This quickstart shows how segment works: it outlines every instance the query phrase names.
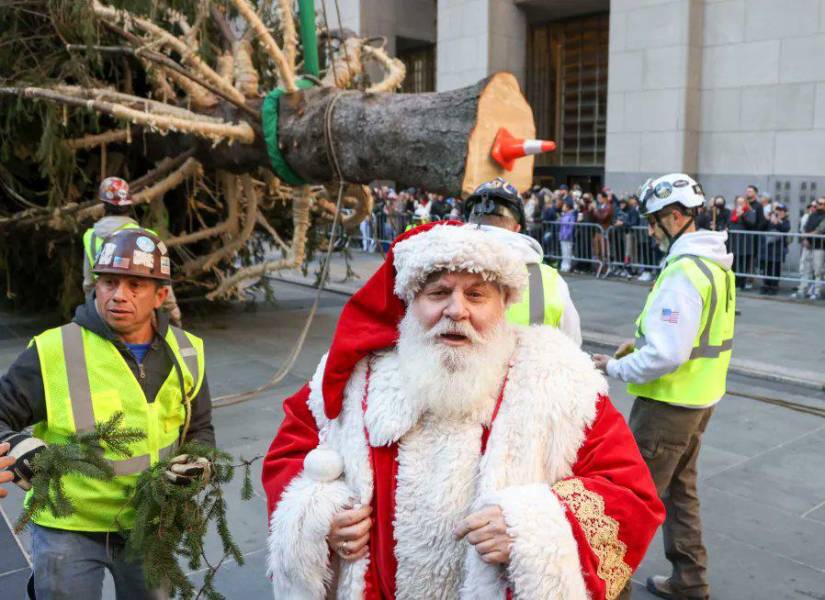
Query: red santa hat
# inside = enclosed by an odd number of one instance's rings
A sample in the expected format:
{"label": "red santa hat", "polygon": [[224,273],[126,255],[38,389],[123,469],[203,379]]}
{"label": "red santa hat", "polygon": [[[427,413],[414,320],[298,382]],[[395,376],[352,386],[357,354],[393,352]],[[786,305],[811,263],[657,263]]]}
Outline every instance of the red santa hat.
{"label": "red santa hat", "polygon": [[357,363],[372,352],[395,345],[398,339],[398,326],[406,311],[406,307],[420,290],[429,275],[441,270],[479,273],[509,289],[508,303],[516,301],[527,284],[527,272],[517,254],[497,239],[478,228],[454,220],[423,225],[406,232],[397,238],[388,252],[383,264],[343,308],[326,362],[322,387],[326,417],[332,419],[338,416],[342,407],[344,389]]}

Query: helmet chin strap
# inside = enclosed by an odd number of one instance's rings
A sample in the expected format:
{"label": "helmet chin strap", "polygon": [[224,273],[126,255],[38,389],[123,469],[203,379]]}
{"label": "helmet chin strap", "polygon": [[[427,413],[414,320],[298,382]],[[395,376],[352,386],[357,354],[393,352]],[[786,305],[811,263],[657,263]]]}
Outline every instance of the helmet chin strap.
{"label": "helmet chin strap", "polygon": [[694,215],[691,213],[685,225],[674,235],[671,234],[664,224],[658,212],[654,213],[654,217],[661,230],[662,230],[667,238],[667,251],[668,254],[673,245],[686,231],[694,222]]}

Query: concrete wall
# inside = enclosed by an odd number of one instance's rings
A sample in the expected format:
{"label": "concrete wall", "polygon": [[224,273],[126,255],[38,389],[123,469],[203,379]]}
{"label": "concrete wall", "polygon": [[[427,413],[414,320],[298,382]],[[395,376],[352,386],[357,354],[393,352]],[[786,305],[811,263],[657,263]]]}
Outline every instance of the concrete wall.
{"label": "concrete wall", "polygon": [[[358,33],[361,31],[361,0],[338,0],[338,8],[340,8],[340,21],[342,26]],[[338,13],[336,10],[336,4],[335,0],[315,0],[317,18],[323,23],[324,15],[325,10],[328,21],[328,25],[330,29],[337,29],[339,25]]]}
{"label": "concrete wall", "polygon": [[438,0],[438,17],[436,90],[440,92],[470,85],[494,72],[503,70],[513,72],[523,86],[525,79],[527,20],[523,11],[516,5],[515,0]]}
{"label": "concrete wall", "polygon": [[[797,217],[803,182],[809,195],[812,181],[820,192],[825,191],[825,2],[817,0],[612,0],[606,179],[614,188],[631,190],[649,175],[677,169],[699,176],[707,192],[732,197],[751,182],[773,196],[779,183],[782,200],[791,202],[791,215]],[[683,132],[687,145],[680,144],[679,133]],[[687,22],[684,17],[692,10],[694,14]]]}
{"label": "concrete wall", "polygon": [[444,91],[464,87],[486,76],[488,72],[489,59],[488,44],[489,18],[489,0],[438,0],[437,44],[436,49],[436,91]]}
{"label": "concrete wall", "polygon": [[608,183],[620,191],[634,189],[650,174],[662,171],[696,171],[699,140],[699,89],[702,57],[701,42],[703,0],[685,0],[669,1],[611,0],[606,157],[606,174]]}

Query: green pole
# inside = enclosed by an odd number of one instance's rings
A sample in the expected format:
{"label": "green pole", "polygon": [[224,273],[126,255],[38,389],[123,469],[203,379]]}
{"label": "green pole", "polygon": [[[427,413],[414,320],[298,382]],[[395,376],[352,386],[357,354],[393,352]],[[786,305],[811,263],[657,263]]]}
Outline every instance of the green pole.
{"label": "green pole", "polygon": [[299,0],[300,33],[303,52],[304,66],[304,73],[310,75],[317,77],[319,76],[319,62],[317,46],[317,41],[315,21],[315,0]]}

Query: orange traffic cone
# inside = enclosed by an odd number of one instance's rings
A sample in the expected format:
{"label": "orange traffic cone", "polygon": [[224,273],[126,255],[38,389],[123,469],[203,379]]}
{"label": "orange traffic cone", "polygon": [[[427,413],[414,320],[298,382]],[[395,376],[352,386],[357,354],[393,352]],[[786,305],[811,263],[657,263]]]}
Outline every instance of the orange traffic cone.
{"label": "orange traffic cone", "polygon": [[527,156],[555,150],[556,146],[555,142],[551,141],[530,139],[522,139],[514,137],[507,129],[502,127],[497,133],[491,153],[492,157],[502,167],[508,171],[512,171],[515,159]]}

